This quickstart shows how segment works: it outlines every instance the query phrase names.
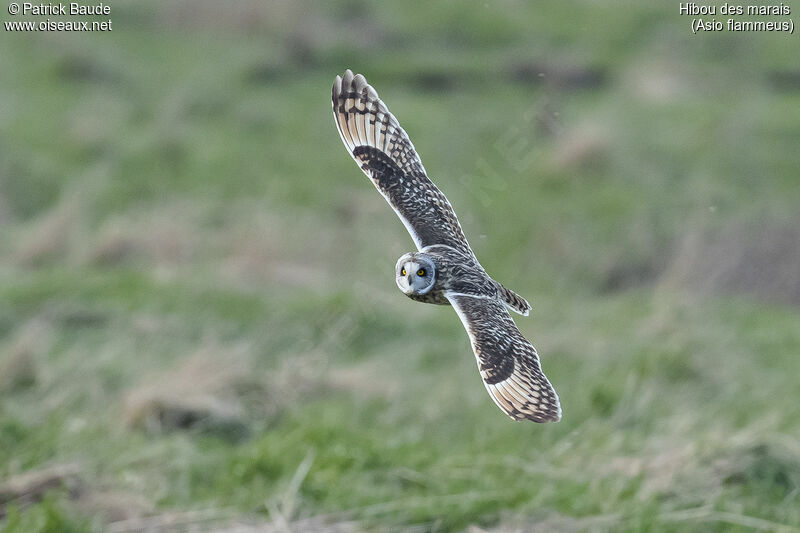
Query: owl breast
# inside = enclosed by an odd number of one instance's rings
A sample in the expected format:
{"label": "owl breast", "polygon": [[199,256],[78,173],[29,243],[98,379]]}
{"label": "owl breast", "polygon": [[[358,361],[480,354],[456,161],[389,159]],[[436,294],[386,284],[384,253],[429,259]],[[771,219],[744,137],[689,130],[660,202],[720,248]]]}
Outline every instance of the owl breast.
{"label": "owl breast", "polygon": [[451,305],[448,299],[444,295],[444,291],[434,289],[426,294],[422,295],[415,295],[411,294],[407,295],[411,299],[419,302],[440,305]]}

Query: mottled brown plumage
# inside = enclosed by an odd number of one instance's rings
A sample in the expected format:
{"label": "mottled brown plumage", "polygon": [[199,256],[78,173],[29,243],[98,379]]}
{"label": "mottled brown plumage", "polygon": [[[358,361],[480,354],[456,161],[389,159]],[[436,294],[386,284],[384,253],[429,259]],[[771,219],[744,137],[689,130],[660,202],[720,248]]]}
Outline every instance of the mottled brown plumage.
{"label": "mottled brown plumage", "polygon": [[421,302],[453,306],[468,333],[486,389],[497,405],[513,419],[539,422],[558,421],[562,415],[558,396],[542,371],[536,349],[522,335],[509,314],[508,308],[527,316],[531,306],[526,300],[490,277],[479,263],[467,241],[452,206],[444,195],[429,178],[413,145],[404,130],[362,75],[347,70],[343,77],[336,76],[332,91],[332,102],[335,121],[341,137],[350,154],[395,211],[410,233],[419,251],[403,255],[396,265],[397,285],[408,297]]}

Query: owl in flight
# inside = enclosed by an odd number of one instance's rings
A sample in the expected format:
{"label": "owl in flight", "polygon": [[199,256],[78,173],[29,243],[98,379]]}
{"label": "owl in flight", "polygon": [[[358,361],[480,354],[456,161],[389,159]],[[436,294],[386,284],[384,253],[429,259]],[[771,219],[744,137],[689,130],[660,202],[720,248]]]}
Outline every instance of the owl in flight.
{"label": "owl in flight", "polygon": [[536,348],[519,332],[507,309],[527,316],[530,310],[529,302],[490,277],[478,261],[468,243],[451,204],[428,176],[410,139],[364,76],[346,70],[343,77],[336,76],[332,91],[332,104],[335,123],[348,152],[397,214],[415,242],[418,251],[405,254],[396,262],[396,282],[401,291],[410,298],[420,302],[453,306],[466,329],[487,391],[498,407],[513,419],[545,422],[561,420],[561,410],[558,395],[542,372]]}

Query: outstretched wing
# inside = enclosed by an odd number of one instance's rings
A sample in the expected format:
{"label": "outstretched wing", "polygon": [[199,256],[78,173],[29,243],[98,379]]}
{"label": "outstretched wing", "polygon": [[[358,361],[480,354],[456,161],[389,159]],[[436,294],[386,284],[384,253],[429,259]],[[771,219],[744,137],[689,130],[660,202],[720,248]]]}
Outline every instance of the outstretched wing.
{"label": "outstretched wing", "polygon": [[492,399],[507,415],[516,420],[528,419],[537,422],[559,421],[561,417],[561,409],[558,395],[542,371],[538,355],[534,347],[519,331],[503,303],[493,299],[450,293],[445,293],[448,299],[459,316],[470,338],[484,384]]}
{"label": "outstretched wing", "polygon": [[355,75],[347,69],[343,77],[336,77],[332,90],[332,101],[334,117],[340,136],[351,155],[398,215],[411,235],[418,249],[437,244],[447,245],[467,253],[472,254],[452,206],[444,195],[427,176],[419,156],[404,130],[362,75]]}

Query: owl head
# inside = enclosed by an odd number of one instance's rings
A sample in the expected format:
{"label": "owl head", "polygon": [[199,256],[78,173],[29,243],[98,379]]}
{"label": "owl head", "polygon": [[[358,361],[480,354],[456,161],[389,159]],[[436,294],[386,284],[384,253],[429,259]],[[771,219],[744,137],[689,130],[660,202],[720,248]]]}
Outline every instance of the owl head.
{"label": "owl head", "polygon": [[415,252],[411,252],[402,256],[398,261],[396,265],[396,282],[401,291],[407,295],[423,295],[428,293],[434,286],[436,274],[435,264],[430,256],[424,253]]}

